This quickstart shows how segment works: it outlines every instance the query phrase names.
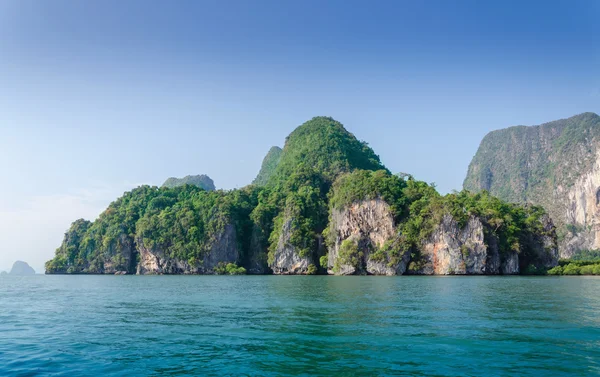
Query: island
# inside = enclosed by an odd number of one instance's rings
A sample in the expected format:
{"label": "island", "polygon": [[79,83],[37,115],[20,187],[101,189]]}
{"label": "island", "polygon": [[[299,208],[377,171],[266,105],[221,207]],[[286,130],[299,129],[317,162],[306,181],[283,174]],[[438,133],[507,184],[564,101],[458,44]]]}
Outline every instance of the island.
{"label": "island", "polygon": [[339,122],[329,117],[316,117],[297,127],[287,138],[283,148],[271,148],[254,183],[235,190],[213,190],[186,183],[162,186],[141,186],[117,198],[95,221],[75,220],[67,232],[53,259],[46,263],[46,274],[252,274],[413,275],[508,275],[546,271],[558,265],[558,239],[553,222],[542,207],[504,201],[484,190],[476,193],[465,190],[444,195],[437,192],[434,185],[418,180],[409,174],[392,174],[367,143],[359,140]]}
{"label": "island", "polygon": [[30,275],[35,275],[36,271],[25,262],[21,261],[16,261],[13,265],[11,270],[9,273],[9,275],[25,276]]}

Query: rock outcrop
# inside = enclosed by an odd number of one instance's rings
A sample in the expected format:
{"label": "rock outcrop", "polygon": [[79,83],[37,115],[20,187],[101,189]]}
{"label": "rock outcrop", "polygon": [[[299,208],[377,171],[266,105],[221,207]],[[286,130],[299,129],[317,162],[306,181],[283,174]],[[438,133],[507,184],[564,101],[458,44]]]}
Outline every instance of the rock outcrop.
{"label": "rock outcrop", "polygon": [[298,248],[291,244],[291,240],[293,228],[293,219],[287,215],[284,220],[276,248],[272,253],[272,258],[269,262],[269,266],[274,274],[282,275],[295,274],[309,274],[309,266],[314,265],[311,256],[302,256]]}
{"label": "rock outcrop", "polygon": [[533,204],[543,206],[550,215],[558,230],[560,256],[567,259],[580,250],[600,248],[600,116],[593,113],[584,113],[570,118],[529,127],[519,126],[490,132],[482,141],[476,154],[470,164],[463,188],[474,192],[486,190],[503,200],[524,204]]}
{"label": "rock outcrop", "polygon": [[201,175],[189,175],[182,178],[170,177],[163,183],[162,187],[171,188],[181,186],[187,184],[199,187],[207,191],[211,191],[215,190],[215,186],[213,180],[208,176],[203,174]]}
{"label": "rock outcrop", "polygon": [[520,251],[499,251],[498,241],[492,233],[490,226],[477,217],[471,216],[465,226],[461,228],[451,215],[447,214],[429,237],[424,241],[416,259],[412,261],[408,270],[408,274],[437,275],[494,275],[498,274],[507,275],[519,274],[526,268],[545,269],[555,267],[558,262],[558,250],[553,225],[548,216],[544,217],[545,234],[531,235],[522,246]]}
{"label": "rock outcrop", "polygon": [[136,256],[137,252],[134,240],[129,236],[123,233],[121,233],[118,237],[114,245],[111,245],[105,252],[104,262],[101,268],[96,271],[92,270],[90,271],[94,273],[111,274],[131,274],[135,273],[136,267]]}
{"label": "rock outcrop", "polygon": [[21,261],[16,261],[13,265],[11,270],[8,275],[26,276],[27,275],[35,275],[35,270],[31,267],[25,262]]}
{"label": "rock outcrop", "polygon": [[449,215],[445,215],[431,236],[423,242],[419,259],[412,262],[409,270],[410,274],[441,275],[459,275],[504,274],[519,274],[519,267],[517,253],[510,253],[501,258],[495,238],[486,244],[485,228],[482,222],[477,217],[471,217],[466,225],[461,229],[456,221]]}
{"label": "rock outcrop", "polygon": [[144,247],[139,241],[139,260],[136,273],[141,275],[152,274],[215,274],[215,267],[221,263],[238,263],[239,259],[235,228],[232,224],[227,224],[223,230],[213,241],[210,249],[198,263],[192,265],[189,261],[170,257],[162,249],[151,249]]}
{"label": "rock outcrop", "polygon": [[410,256],[409,250],[402,250],[398,241],[393,217],[389,205],[381,199],[356,202],[350,206],[342,209],[333,209],[331,215],[331,221],[329,226],[330,248],[328,252],[328,273],[340,275],[362,274],[383,275],[400,275],[404,273]]}

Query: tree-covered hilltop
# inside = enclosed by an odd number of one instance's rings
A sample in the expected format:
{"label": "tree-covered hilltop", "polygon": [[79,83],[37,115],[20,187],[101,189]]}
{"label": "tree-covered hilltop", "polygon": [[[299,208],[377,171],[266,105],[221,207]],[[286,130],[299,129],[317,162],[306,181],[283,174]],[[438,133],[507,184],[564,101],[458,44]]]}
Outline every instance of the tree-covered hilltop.
{"label": "tree-covered hilltop", "polygon": [[600,117],[593,113],[584,113],[573,117],[530,127],[519,126],[491,132],[484,137],[475,156],[471,162],[463,185],[465,189],[476,192],[486,190],[504,200],[520,204],[530,203],[543,206],[557,225],[559,232],[561,253],[565,258],[582,249],[600,248],[600,233],[594,227],[600,218],[598,207],[600,179]]}
{"label": "tree-covered hilltop", "polygon": [[268,152],[264,158],[259,172],[257,176],[253,181],[252,184],[262,186],[266,184],[275,171],[276,168],[279,163],[282,153],[282,149],[274,145]]}
{"label": "tree-covered hilltop", "polygon": [[[111,204],[95,221],[76,220],[67,232],[54,258],[46,264],[46,273],[213,274],[265,273],[288,274],[304,274],[325,273],[333,264],[356,263],[355,273],[400,274],[406,270],[398,267],[402,263],[413,266],[407,272],[428,273],[427,245],[449,217],[456,226],[444,232],[458,232],[470,226],[474,217],[485,227],[486,238],[500,252],[517,254],[524,270],[538,255],[531,250],[537,239],[553,231],[542,222],[544,214],[540,208],[508,204],[485,193],[475,194],[463,192],[441,196],[432,186],[406,175],[391,175],[368,145],[358,140],[338,122],[330,118],[317,117],[298,127],[286,140],[285,145],[261,183],[230,191],[208,191],[190,184],[173,187],[142,186],[128,192]],[[330,252],[341,244],[345,245],[338,255]],[[369,244],[361,241],[368,239],[375,240]],[[466,245],[463,254],[470,252]],[[378,223],[371,227],[369,221]]]}
{"label": "tree-covered hilltop", "polygon": [[341,174],[358,169],[367,169],[374,170],[385,169],[378,157],[366,143],[360,141],[340,123],[330,117],[315,117],[294,130],[286,139],[279,162],[265,185],[263,192],[259,197],[259,202],[252,215],[256,225],[257,242],[261,248],[268,248],[268,265],[277,273],[315,273],[318,269],[318,260],[325,253],[322,240],[322,233],[327,224],[327,194],[334,180]]}
{"label": "tree-covered hilltop", "polygon": [[269,181],[271,185],[287,180],[289,176],[300,169],[307,168],[313,169],[330,184],[339,174],[357,169],[372,170],[386,169],[380,161],[379,156],[364,142],[360,141],[351,133],[347,131],[341,123],[329,117],[316,117],[296,128],[287,138],[279,163]]}
{"label": "tree-covered hilltop", "polygon": [[[74,222],[66,234],[62,244],[56,251],[56,257],[45,265],[47,273],[112,273],[119,272],[134,273],[138,270],[142,251],[154,252],[159,249],[165,260],[178,260],[185,264],[169,271],[173,273],[200,273],[203,268],[203,258],[211,252],[211,248],[226,226],[231,224],[235,226],[235,244],[230,246],[237,250],[248,250],[250,232],[249,213],[255,205],[257,192],[251,187],[241,190],[208,192],[191,184],[173,188],[142,186],[133,190],[109,205],[96,221],[92,222],[81,219]],[[241,261],[247,256],[240,254],[234,262]]]}
{"label": "tree-covered hilltop", "polygon": [[163,184],[162,187],[171,188],[182,186],[187,184],[196,186],[201,188],[207,191],[211,191],[215,190],[215,186],[213,180],[209,176],[205,175],[189,175],[182,178],[169,177]]}

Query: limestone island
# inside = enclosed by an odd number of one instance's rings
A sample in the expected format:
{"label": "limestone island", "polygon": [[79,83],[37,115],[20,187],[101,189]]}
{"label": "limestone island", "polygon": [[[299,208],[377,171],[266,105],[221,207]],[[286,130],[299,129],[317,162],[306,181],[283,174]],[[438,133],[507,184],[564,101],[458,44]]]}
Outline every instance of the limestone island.
{"label": "limestone island", "polygon": [[209,177],[203,176],[170,179],[163,187],[141,186],[119,197],[93,222],[81,219],[73,222],[54,258],[46,263],[46,274],[266,274],[411,275],[508,275],[543,271],[557,266],[559,256],[557,232],[551,218],[541,206],[504,201],[484,190],[475,193],[467,190],[440,195],[434,186],[405,174],[391,174],[367,143],[360,141],[340,123],[329,117],[316,117],[296,128],[287,138],[283,148],[274,147],[270,149],[253,184],[234,190],[215,190]]}

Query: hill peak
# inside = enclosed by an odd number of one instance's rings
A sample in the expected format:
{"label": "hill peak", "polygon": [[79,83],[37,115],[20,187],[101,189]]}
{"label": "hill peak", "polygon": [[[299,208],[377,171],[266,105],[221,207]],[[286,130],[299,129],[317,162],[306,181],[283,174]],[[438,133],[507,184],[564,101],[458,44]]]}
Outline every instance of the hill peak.
{"label": "hill peak", "polygon": [[182,178],[169,177],[163,184],[162,187],[172,188],[183,185],[188,184],[196,186],[201,188],[207,191],[211,191],[215,190],[215,186],[213,180],[208,176],[203,174],[201,175],[188,175]]}

